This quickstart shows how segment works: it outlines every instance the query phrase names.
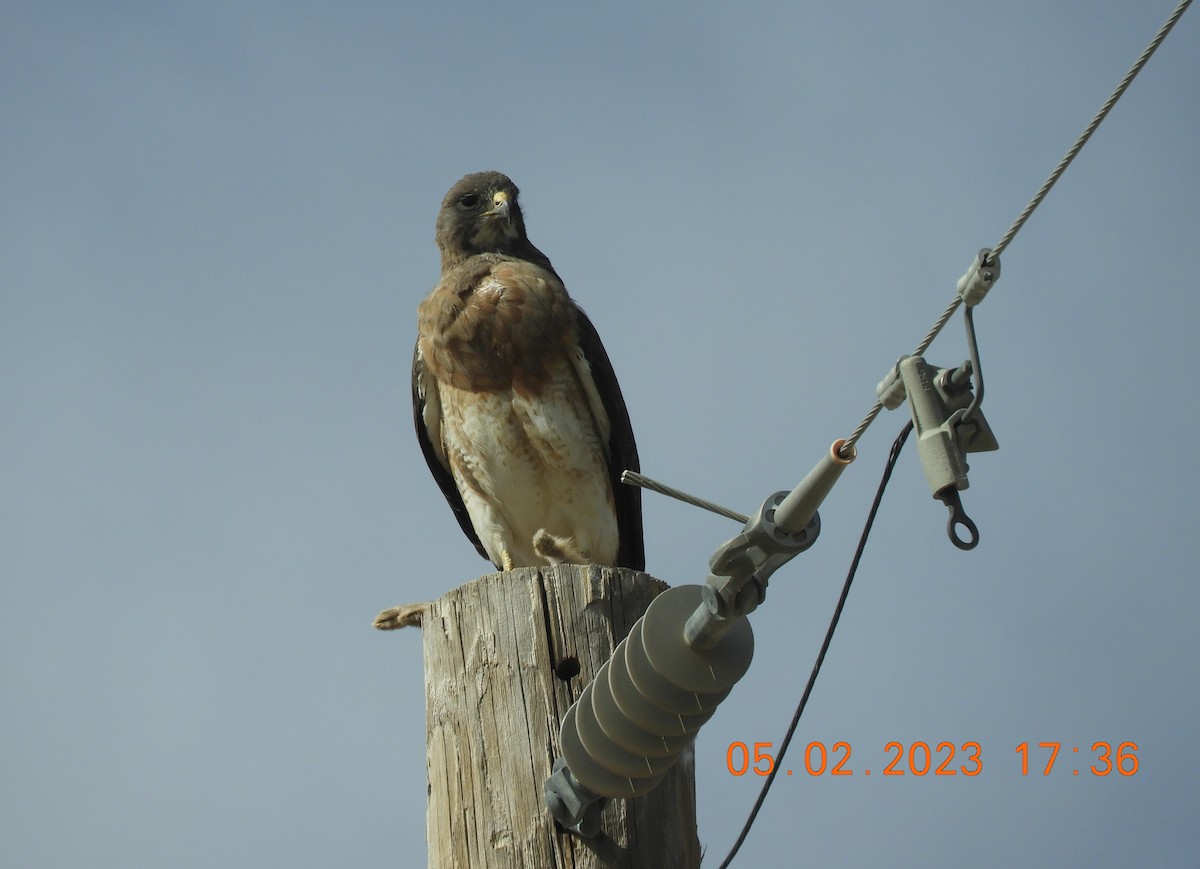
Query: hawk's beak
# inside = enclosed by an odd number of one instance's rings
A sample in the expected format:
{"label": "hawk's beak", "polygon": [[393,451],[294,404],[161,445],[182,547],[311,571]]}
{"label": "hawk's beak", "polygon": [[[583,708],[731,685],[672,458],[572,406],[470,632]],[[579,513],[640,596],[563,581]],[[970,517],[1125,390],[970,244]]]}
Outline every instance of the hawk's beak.
{"label": "hawk's beak", "polygon": [[510,213],[510,206],[508,193],[504,191],[500,191],[495,194],[493,200],[493,208],[485,213],[484,216],[493,218],[502,219],[507,223],[511,220]]}

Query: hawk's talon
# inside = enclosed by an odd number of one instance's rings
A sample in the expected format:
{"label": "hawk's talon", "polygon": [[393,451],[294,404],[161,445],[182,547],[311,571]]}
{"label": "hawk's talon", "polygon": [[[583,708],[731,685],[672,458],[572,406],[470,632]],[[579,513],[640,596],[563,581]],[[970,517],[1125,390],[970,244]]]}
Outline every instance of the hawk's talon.
{"label": "hawk's talon", "polygon": [[396,606],[379,613],[374,620],[373,627],[379,630],[394,630],[406,627],[421,627],[423,619],[430,605],[428,602]]}
{"label": "hawk's talon", "polygon": [[535,553],[551,565],[566,563],[584,564],[593,562],[589,551],[578,546],[574,538],[570,537],[552,535],[543,528],[538,530],[533,537],[532,542]]}

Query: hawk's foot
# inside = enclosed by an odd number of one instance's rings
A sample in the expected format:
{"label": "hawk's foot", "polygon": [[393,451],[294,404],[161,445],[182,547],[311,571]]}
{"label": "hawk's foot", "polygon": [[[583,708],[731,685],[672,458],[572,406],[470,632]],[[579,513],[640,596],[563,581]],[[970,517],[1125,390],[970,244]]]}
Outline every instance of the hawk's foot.
{"label": "hawk's foot", "polygon": [[401,628],[413,626],[420,627],[425,614],[429,607],[430,603],[419,603],[393,607],[380,612],[374,620],[373,627],[380,630],[396,630]]}
{"label": "hawk's foot", "polygon": [[550,564],[572,563],[581,564],[590,563],[590,557],[588,552],[578,547],[573,537],[562,537],[551,534],[544,529],[539,529],[535,534],[532,541],[535,553]]}

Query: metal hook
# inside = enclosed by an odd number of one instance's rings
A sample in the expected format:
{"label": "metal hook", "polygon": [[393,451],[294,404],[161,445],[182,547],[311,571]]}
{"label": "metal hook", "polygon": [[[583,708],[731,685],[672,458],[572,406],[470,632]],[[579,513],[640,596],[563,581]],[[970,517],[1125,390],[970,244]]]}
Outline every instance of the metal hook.
{"label": "metal hook", "polygon": [[[947,524],[947,533],[952,543],[958,548],[965,551],[973,550],[979,543],[979,533],[976,525],[964,511],[957,488],[950,485],[934,495],[945,504],[950,512]],[[958,535],[957,530],[958,525],[965,527],[969,533],[969,538],[965,540]]]}

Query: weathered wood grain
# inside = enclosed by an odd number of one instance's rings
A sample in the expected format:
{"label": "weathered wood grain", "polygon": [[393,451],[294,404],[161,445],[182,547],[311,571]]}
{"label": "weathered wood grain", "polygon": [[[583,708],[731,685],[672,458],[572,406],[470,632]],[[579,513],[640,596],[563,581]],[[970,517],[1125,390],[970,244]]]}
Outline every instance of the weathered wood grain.
{"label": "weathered wood grain", "polygon": [[430,604],[423,617],[429,795],[427,825],[430,867],[551,867],[555,869],[592,869],[596,867],[698,867],[700,854],[696,832],[694,766],[690,749],[654,791],[632,801],[612,800],[605,809],[601,836],[588,841],[558,830],[544,805],[542,789],[558,751],[558,731],[563,715],[665,584],[641,572],[590,565],[562,565],[489,574],[463,585]]}

